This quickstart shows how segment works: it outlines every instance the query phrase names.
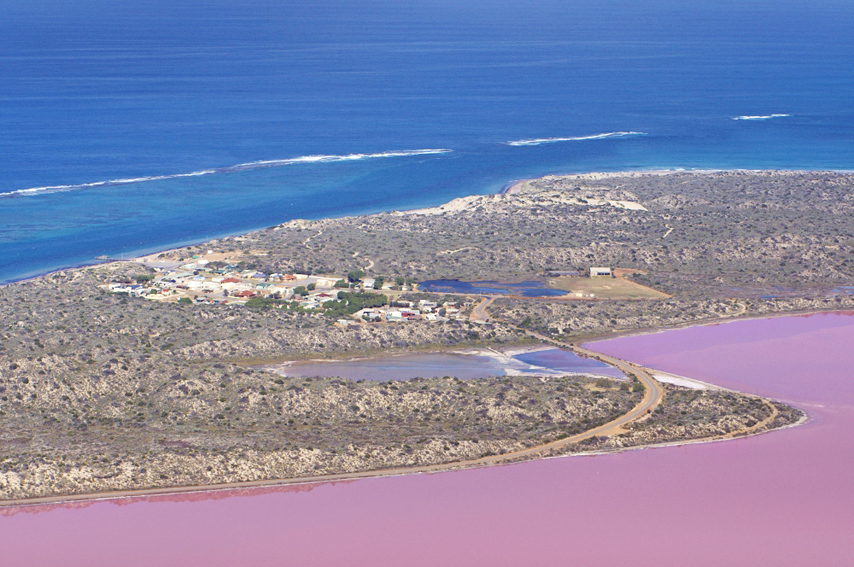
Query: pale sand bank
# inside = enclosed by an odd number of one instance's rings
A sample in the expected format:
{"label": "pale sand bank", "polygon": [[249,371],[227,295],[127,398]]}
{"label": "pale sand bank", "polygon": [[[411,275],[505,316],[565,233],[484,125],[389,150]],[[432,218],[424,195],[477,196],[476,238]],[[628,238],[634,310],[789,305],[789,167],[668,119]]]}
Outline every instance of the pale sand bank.
{"label": "pale sand bank", "polygon": [[647,370],[657,381],[687,388],[700,390],[709,389],[720,390],[721,388],[712,384],[689,378],[653,369],[647,368]]}

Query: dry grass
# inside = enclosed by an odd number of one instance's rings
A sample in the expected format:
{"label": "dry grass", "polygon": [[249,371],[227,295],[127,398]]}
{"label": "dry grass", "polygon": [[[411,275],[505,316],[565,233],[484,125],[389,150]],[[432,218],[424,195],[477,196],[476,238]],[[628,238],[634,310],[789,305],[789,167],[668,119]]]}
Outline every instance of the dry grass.
{"label": "dry grass", "polygon": [[592,294],[594,299],[665,299],[671,296],[664,293],[639,284],[628,279],[624,276],[637,272],[633,270],[614,269],[615,277],[581,277],[565,276],[549,279],[549,287],[570,291],[570,298],[577,298],[590,299]]}

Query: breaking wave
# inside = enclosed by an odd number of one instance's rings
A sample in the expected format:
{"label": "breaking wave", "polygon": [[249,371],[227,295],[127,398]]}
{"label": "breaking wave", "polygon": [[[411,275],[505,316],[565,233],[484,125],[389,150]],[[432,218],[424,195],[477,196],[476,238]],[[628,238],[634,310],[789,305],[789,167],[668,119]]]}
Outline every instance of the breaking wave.
{"label": "breaking wave", "polygon": [[579,141],[600,139],[647,135],[646,133],[630,131],[626,132],[621,131],[617,132],[611,132],[585,136],[571,137],[558,137],[518,140],[505,142],[506,145],[513,146],[532,146],[550,143],[573,141]]}
{"label": "breaking wave", "polygon": [[258,169],[308,163],[319,163],[349,161],[377,158],[385,158],[415,156],[448,153],[452,151],[448,149],[417,149],[364,154],[330,155],[312,155],[276,160],[267,160],[250,162],[224,167],[208,169],[188,173],[117,179],[69,185],[47,186],[16,190],[0,193],[0,197],[26,196],[91,188],[126,185],[154,181],[219,174],[231,173]]}
{"label": "breaking wave", "polygon": [[740,116],[731,118],[733,120],[766,120],[774,118],[787,117],[791,114],[771,114],[769,115],[754,115],[756,116],[748,115]]}

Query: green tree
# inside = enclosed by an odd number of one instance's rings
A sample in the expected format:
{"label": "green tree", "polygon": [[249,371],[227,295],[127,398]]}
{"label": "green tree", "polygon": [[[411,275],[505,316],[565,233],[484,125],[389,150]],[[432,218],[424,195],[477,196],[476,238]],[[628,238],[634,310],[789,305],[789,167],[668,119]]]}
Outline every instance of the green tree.
{"label": "green tree", "polygon": [[365,308],[379,307],[387,304],[387,300],[386,296],[382,294],[366,292],[364,293],[355,293],[339,291],[337,300],[330,300],[324,303],[325,315],[332,317],[341,317],[351,315]]}

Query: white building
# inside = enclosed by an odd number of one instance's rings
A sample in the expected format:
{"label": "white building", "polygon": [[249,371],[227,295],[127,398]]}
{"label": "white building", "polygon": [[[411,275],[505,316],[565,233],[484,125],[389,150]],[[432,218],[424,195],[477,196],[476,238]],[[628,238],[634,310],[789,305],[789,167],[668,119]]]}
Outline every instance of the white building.
{"label": "white building", "polygon": [[612,272],[610,267],[590,267],[590,277],[612,277]]}

